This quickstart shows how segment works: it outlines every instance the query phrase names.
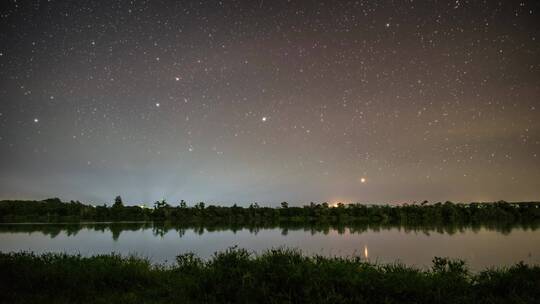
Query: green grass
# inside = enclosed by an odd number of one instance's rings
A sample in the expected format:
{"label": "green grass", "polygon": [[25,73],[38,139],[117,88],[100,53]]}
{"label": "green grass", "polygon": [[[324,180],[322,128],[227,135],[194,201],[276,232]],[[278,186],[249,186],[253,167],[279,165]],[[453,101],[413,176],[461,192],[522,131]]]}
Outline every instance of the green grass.
{"label": "green grass", "polygon": [[360,259],[316,256],[306,256],[295,250],[281,249],[271,250],[259,255],[253,255],[242,249],[231,249],[217,253],[209,260],[203,260],[192,254],[179,255],[174,266],[154,265],[145,259],[115,255],[104,255],[89,257],[62,254],[0,253],[0,302],[7,303],[537,303],[540,298],[540,267],[518,264],[509,268],[488,270],[477,273],[470,273],[462,261],[435,258],[431,269],[423,270],[398,264],[370,264]]}

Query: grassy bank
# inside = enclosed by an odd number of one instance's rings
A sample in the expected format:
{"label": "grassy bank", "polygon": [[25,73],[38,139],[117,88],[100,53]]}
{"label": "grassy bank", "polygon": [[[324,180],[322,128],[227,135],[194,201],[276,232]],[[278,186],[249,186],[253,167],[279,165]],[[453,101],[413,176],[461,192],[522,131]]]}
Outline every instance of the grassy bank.
{"label": "grassy bank", "polygon": [[436,258],[431,269],[423,270],[401,265],[373,265],[358,259],[307,257],[298,252],[289,250],[272,250],[260,255],[251,255],[246,250],[232,249],[216,254],[210,260],[202,260],[191,254],[178,256],[176,265],[166,267],[152,264],[144,259],[111,255],[88,257],[54,254],[37,255],[26,253],[0,253],[0,301],[7,303],[246,303],[536,303],[540,296],[540,267],[518,264],[509,268],[470,273],[463,262]]}

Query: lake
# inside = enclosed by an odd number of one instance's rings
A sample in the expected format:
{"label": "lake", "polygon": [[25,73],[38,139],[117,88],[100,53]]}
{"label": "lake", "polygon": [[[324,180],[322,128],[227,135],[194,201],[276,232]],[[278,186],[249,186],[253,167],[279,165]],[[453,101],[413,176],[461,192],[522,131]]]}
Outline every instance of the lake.
{"label": "lake", "polygon": [[0,224],[0,250],[4,252],[22,251],[79,253],[83,255],[105,254],[114,252],[124,255],[132,254],[148,258],[155,263],[172,263],[176,255],[187,252],[193,252],[202,257],[207,258],[217,251],[221,251],[233,246],[256,252],[278,247],[296,248],[309,255],[341,256],[358,256],[372,262],[399,262],[424,268],[429,267],[434,256],[464,259],[472,270],[479,270],[489,267],[510,265],[521,261],[531,264],[540,264],[540,230],[528,227],[505,227],[501,228],[473,227],[439,227],[417,228],[368,226],[362,227],[197,227],[177,227],[155,223],[86,223],[82,224]]}

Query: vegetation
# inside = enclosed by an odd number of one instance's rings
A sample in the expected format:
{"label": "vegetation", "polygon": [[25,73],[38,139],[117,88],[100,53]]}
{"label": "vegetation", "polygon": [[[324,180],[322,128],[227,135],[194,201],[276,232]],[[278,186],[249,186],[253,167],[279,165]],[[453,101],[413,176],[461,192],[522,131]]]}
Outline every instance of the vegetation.
{"label": "vegetation", "polygon": [[0,201],[0,222],[66,222],[89,221],[165,221],[187,225],[226,225],[255,226],[307,224],[328,225],[356,225],[364,223],[387,225],[423,226],[436,225],[463,225],[516,224],[529,225],[540,221],[540,202],[532,202],[510,203],[506,202],[457,204],[449,202],[432,204],[425,202],[420,204],[386,205],[339,204],[332,208],[326,203],[318,204],[312,203],[302,207],[293,207],[284,201],[279,208],[260,207],[256,202],[247,208],[234,205],[230,207],[207,205],[201,202],[189,208],[184,200],[176,206],[171,206],[166,201],[156,202],[152,208],[124,205],[119,195],[110,207],[105,205],[95,206],[72,201],[68,203],[62,202],[58,198],[41,201]]}
{"label": "vegetation", "polygon": [[[155,265],[145,258],[119,256],[114,254],[89,257],[64,254],[0,253],[0,303],[303,303],[534,303],[540,296],[540,266],[529,266],[521,263],[508,268],[490,269],[475,273],[470,272],[463,261],[435,258],[431,269],[420,269],[398,264],[371,264],[359,257],[342,258],[338,257],[306,256],[295,250],[283,249],[270,250],[260,255],[254,255],[240,248],[216,253],[210,260],[203,260],[191,253],[178,256],[174,265]],[[540,203],[509,203],[505,202],[460,204],[447,203],[401,205],[397,206],[352,204],[330,207],[327,203],[295,207],[283,202],[279,208],[266,208],[253,203],[249,208],[210,206],[201,203],[189,208],[184,200],[174,207],[164,201],[156,202],[152,208],[126,206],[118,195],[111,206],[95,206],[74,202],[65,203],[57,199],[38,201],[0,201],[0,222],[48,222],[50,225],[0,225],[0,231],[41,231],[54,237],[62,231],[75,235],[80,229],[110,230],[115,239],[125,230],[151,229],[157,235],[162,235],[171,229],[177,231],[181,237],[187,228],[202,234],[206,231],[247,229],[280,228],[285,235],[289,230],[308,230],[314,233],[325,233],[332,229],[342,233],[347,229],[353,233],[367,230],[390,229],[398,225],[407,230],[438,231],[450,234],[465,228],[479,229],[485,227],[505,232],[515,227],[537,230],[540,223]]]}
{"label": "vegetation", "polygon": [[423,270],[398,264],[379,265],[367,263],[359,258],[315,257],[304,256],[298,251],[283,249],[270,250],[260,255],[252,255],[245,250],[232,248],[224,252],[216,253],[210,260],[203,260],[192,254],[179,255],[174,266],[153,265],[146,259],[113,255],[86,257],[62,254],[0,253],[0,302],[7,303],[251,303],[535,303],[540,296],[540,267],[520,264],[508,268],[487,270],[477,273],[469,272],[464,262],[435,257],[431,270]]}

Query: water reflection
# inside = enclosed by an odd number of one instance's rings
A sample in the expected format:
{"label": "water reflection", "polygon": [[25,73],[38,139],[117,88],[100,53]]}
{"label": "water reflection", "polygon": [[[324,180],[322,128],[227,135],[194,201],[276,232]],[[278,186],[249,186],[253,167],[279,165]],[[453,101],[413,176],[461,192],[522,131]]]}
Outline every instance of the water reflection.
{"label": "water reflection", "polygon": [[[536,231],[540,225],[535,223],[512,225],[400,225],[402,226],[378,224],[344,225],[326,225],[316,224],[312,225],[300,224],[286,224],[261,226],[237,225],[184,225],[176,223],[162,222],[90,222],[86,223],[30,223],[0,224],[0,233],[27,233],[40,232],[54,238],[64,231],[67,236],[76,236],[82,229],[104,233],[110,230],[113,240],[118,240],[123,231],[137,231],[148,230],[152,231],[153,236],[162,237],[171,231],[175,231],[181,239],[188,229],[198,235],[215,232],[228,231],[235,233],[246,229],[251,234],[256,235],[262,230],[275,229],[280,230],[281,235],[286,236],[292,231],[300,231],[314,235],[318,234],[329,235],[331,231],[340,234],[361,234],[368,231],[375,232],[394,230],[402,231],[406,233],[421,233],[428,236],[433,233],[451,235],[468,231],[476,233],[483,229],[495,231],[504,235],[511,233],[513,229]],[[367,246],[363,250],[367,257]]]}
{"label": "water reflection", "polygon": [[4,252],[25,250],[38,253],[51,252],[79,253],[85,255],[105,254],[114,252],[126,255],[133,254],[146,257],[157,263],[167,263],[174,260],[178,254],[192,252],[204,258],[210,257],[217,251],[221,251],[233,246],[247,249],[252,252],[258,252],[277,247],[297,248],[306,254],[332,256],[353,256],[372,262],[393,262],[397,261],[412,265],[429,266],[434,256],[465,259],[473,270],[492,266],[511,265],[520,261],[528,263],[540,263],[540,231],[536,225],[495,226],[469,225],[433,226],[354,225],[350,226],[316,224],[312,225],[278,225],[274,226],[224,225],[185,225],[162,222],[125,222],[118,223],[38,224],[0,224],[0,251]]}

